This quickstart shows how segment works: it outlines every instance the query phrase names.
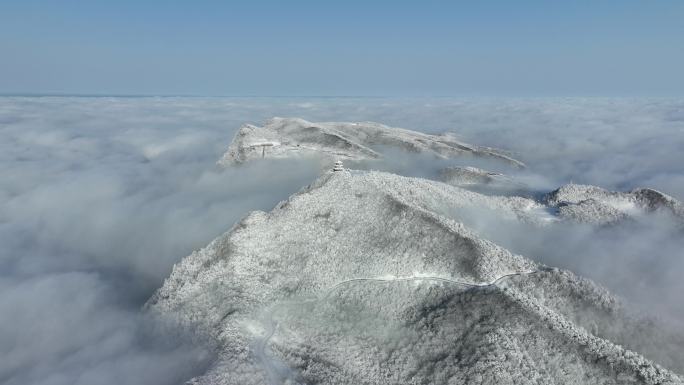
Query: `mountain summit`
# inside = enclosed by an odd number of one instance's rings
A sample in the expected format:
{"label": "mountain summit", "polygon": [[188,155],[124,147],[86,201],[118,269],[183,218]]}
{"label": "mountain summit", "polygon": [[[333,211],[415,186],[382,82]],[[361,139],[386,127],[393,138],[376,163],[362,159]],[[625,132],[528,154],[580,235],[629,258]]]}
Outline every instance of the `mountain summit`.
{"label": "mountain summit", "polygon": [[[489,242],[458,220],[460,208],[483,210],[532,226],[548,226],[548,214],[543,204],[521,197],[487,196],[443,183],[385,173],[347,170],[327,173],[270,212],[252,212],[222,236],[176,265],[170,277],[147,304],[149,310],[179,320],[219,344],[217,362],[203,375],[190,381],[194,384],[544,384],[681,384],[679,376],[646,358],[665,336],[626,315],[617,299],[601,287],[570,272],[544,266]],[[652,346],[639,345],[637,333]]]}

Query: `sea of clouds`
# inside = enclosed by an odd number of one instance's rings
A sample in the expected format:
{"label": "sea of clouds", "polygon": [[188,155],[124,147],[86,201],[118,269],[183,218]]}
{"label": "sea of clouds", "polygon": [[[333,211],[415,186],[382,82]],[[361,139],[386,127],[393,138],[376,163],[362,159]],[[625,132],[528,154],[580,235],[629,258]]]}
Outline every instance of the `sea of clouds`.
{"label": "sea of clouds", "polygon": [[[313,121],[372,121],[432,133],[451,131],[466,142],[504,148],[530,167],[522,173],[502,168],[538,191],[548,191],[568,182],[593,184],[617,191],[641,186],[655,188],[682,201],[684,197],[684,101],[669,99],[497,99],[209,98],[1,97],[0,106],[0,286],[0,384],[178,384],[204,370],[213,352],[183,336],[182,332],[140,313],[140,308],[168,274],[173,264],[227,230],[251,209],[267,210],[315,179],[321,171],[315,163],[300,161],[264,161],[221,171],[215,164],[242,123],[259,124],[273,116],[294,116]],[[684,311],[676,298],[684,268],[683,238],[664,219],[648,220],[637,226],[595,232],[580,226],[531,236],[479,215],[471,219],[472,227],[508,248],[550,264],[573,269],[669,317],[684,317]],[[450,163],[425,157],[394,156],[392,151],[384,162],[368,166],[409,175],[435,176],[438,169]],[[466,164],[461,159],[450,164]]]}

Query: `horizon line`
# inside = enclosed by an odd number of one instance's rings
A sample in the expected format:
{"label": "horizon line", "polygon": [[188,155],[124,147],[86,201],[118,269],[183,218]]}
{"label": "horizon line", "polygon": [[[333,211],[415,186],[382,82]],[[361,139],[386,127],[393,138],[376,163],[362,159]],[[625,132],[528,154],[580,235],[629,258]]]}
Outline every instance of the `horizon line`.
{"label": "horizon line", "polygon": [[607,94],[603,95],[597,94],[560,94],[538,95],[488,95],[484,94],[422,95],[309,95],[304,94],[300,95],[275,94],[271,95],[247,94],[243,95],[217,94],[167,94],[105,93],[48,93],[16,92],[4,93],[0,92],[0,97],[65,97],[104,98],[108,97],[123,98],[310,98],[333,99],[337,98],[346,99],[377,99],[424,98],[426,99],[433,98],[437,99],[442,98],[503,99],[507,98],[512,99],[516,98],[523,99],[548,98],[613,98],[617,99],[646,98],[671,99],[684,98],[684,94],[680,95],[649,95]]}

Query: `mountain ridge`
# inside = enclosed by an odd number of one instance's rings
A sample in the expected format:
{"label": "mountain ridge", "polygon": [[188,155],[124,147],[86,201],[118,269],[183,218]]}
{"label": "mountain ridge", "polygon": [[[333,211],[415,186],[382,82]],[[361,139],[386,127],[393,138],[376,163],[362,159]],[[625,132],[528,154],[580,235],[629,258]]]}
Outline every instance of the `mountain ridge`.
{"label": "mountain ridge", "polygon": [[[535,377],[543,384],[582,378],[609,383],[682,383],[677,375],[602,337],[618,324],[625,336],[633,326],[625,320],[618,301],[604,289],[569,272],[549,268],[512,253],[476,235],[451,215],[457,207],[480,207],[517,220],[544,226],[547,221],[538,214],[541,204],[520,197],[490,197],[434,181],[385,173],[353,171],[328,172],[268,213],[253,212],[205,248],[191,255],[175,266],[170,277],[148,303],[147,309],[171,316],[214,337],[221,348],[215,366],[194,382],[198,384],[343,383],[527,383]],[[353,285],[334,292],[323,301],[279,309],[276,328],[269,327],[269,309],[308,298],[317,298],[340,282],[362,278],[392,280],[391,285]],[[440,283],[434,278],[474,283],[469,290]],[[494,285],[484,284],[505,275],[536,271],[525,277],[512,276]],[[508,356],[521,367],[507,365]],[[344,351],[329,350],[336,345]]]}
{"label": "mountain ridge", "polygon": [[270,119],[262,126],[247,124],[242,126],[235,135],[226,152],[217,163],[223,167],[240,164],[261,158],[310,157],[315,156],[322,157],[327,163],[339,159],[359,161],[383,158],[382,152],[377,150],[377,146],[388,146],[415,153],[428,153],[442,159],[466,156],[472,156],[493,159],[517,168],[524,168],[525,164],[500,150],[488,147],[471,145],[460,141],[450,134],[432,135],[400,128],[396,128],[373,122],[329,122],[313,123],[300,118],[285,118],[275,117]]}

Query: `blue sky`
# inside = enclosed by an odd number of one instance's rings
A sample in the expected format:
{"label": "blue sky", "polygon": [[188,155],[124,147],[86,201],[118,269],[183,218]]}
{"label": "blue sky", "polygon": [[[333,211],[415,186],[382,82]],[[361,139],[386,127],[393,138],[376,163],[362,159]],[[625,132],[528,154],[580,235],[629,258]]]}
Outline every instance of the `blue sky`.
{"label": "blue sky", "polygon": [[66,1],[3,0],[0,4],[0,94],[35,94],[50,93],[83,94],[315,96],[684,96],[684,2],[678,1],[422,1],[125,1]]}

